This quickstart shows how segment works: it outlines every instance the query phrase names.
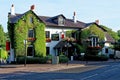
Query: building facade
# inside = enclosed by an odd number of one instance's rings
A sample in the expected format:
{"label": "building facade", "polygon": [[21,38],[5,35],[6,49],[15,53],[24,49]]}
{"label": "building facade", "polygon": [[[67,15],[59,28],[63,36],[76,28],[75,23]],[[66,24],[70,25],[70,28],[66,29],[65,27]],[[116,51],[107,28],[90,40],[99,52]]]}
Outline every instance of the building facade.
{"label": "building facade", "polygon": [[[64,39],[67,38],[71,38],[80,42],[80,35],[81,30],[85,28],[90,26],[91,24],[95,24],[99,27],[101,27],[97,23],[93,22],[94,23],[85,23],[77,20],[76,15],[76,14],[74,11],[73,18],[74,19],[69,19],[67,18],[62,14],[55,16],[51,17],[45,16],[40,16],[36,14],[35,14],[34,10],[35,6],[33,4],[28,11],[22,14],[16,14],[14,8],[14,4],[13,6],[12,4],[10,13],[8,15],[8,30],[10,38],[11,47],[10,52],[10,61],[15,61],[15,58],[18,56],[24,56],[24,55],[26,51],[27,52],[27,56],[33,57],[34,56],[45,56],[50,54],[54,56],[64,52],[66,53],[67,48],[68,50],[73,52],[75,51],[74,46],[73,47],[72,43],[64,42]],[[24,42],[24,40],[27,41],[27,48],[25,52],[25,46]],[[73,31],[71,36],[68,36],[67,32],[70,32],[68,31]],[[77,30],[78,34],[74,33],[75,30],[76,32]],[[69,54],[69,56],[72,56],[72,54]],[[96,42],[98,40],[97,38]]]}

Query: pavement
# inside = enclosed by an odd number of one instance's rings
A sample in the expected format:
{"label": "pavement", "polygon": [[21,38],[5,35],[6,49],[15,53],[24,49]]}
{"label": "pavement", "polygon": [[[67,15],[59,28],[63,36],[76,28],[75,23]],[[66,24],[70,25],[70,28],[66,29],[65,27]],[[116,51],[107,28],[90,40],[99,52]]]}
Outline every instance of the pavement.
{"label": "pavement", "polygon": [[8,64],[0,65],[0,74],[14,73],[19,72],[46,72],[55,71],[67,69],[75,68],[86,67],[86,65],[95,65],[108,63],[115,62],[119,62],[120,60],[110,60],[106,61],[86,61],[88,62],[84,61],[69,61],[68,66],[65,62],[65,64],[26,64],[26,66],[23,65],[25,64]]}

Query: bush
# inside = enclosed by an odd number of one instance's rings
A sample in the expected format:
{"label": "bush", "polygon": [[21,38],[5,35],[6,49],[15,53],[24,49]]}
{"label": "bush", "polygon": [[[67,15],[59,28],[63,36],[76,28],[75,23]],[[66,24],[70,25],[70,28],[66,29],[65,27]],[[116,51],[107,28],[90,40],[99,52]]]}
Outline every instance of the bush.
{"label": "bush", "polygon": [[[47,60],[46,57],[27,57],[26,60],[27,65],[28,64],[33,64],[40,63],[44,64],[42,63],[46,63]],[[25,57],[17,57],[17,63],[20,64],[24,64],[25,62]]]}
{"label": "bush", "polygon": [[67,63],[68,61],[68,57],[67,57],[64,55],[59,55],[59,63]]}
{"label": "bush", "polygon": [[109,54],[109,58],[111,59],[114,59],[114,54]]}
{"label": "bush", "polygon": [[41,64],[45,64],[47,62],[47,58],[45,57],[40,57],[39,60],[40,65]]}
{"label": "bush", "polygon": [[51,64],[52,62],[52,54],[51,56],[50,54],[46,56],[46,63],[47,63]]}
{"label": "bush", "polygon": [[52,55],[47,55],[46,58],[48,60],[52,60]]}
{"label": "bush", "polygon": [[103,55],[94,55],[86,54],[85,56],[85,60],[96,61],[107,61],[108,59],[108,57],[107,56],[102,54]]}

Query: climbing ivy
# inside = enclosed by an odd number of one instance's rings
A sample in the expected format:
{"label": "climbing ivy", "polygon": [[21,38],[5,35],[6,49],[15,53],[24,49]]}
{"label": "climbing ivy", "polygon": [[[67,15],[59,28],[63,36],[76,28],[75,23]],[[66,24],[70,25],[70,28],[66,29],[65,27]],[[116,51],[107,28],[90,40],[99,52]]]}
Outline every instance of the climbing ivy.
{"label": "climbing ivy", "polygon": [[[8,21],[8,30],[10,38],[11,44],[12,44],[12,48],[14,48],[16,56],[22,56],[26,53],[25,52],[24,40],[28,38],[28,31],[29,29],[33,29],[35,34],[35,39],[37,39],[33,42],[27,42],[27,46],[30,44],[34,45],[35,55],[35,56],[39,56],[43,55],[41,56],[46,56],[46,52],[45,37],[45,29],[44,31],[45,27],[45,24],[38,19],[38,15],[37,17],[36,14],[32,13],[34,12],[30,10],[31,11],[29,11],[24,14],[23,15],[15,24],[10,24]],[[30,21],[30,18],[32,18],[33,22]]]}
{"label": "climbing ivy", "polygon": [[91,35],[93,34],[98,36],[100,40],[104,40],[104,35],[105,37],[104,33],[105,32],[96,26],[98,25],[93,24],[91,25],[87,28],[82,30],[81,33],[81,39],[86,39]]}

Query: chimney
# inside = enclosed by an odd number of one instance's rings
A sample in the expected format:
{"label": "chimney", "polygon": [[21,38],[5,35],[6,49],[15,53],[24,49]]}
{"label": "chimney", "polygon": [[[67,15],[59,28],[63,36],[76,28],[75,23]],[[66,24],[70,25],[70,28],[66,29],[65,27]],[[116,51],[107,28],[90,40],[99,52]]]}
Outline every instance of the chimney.
{"label": "chimney", "polygon": [[34,11],[35,7],[35,5],[32,5],[30,9],[30,10]]}
{"label": "chimney", "polygon": [[13,3],[10,10],[11,14],[11,15],[15,15],[15,9]]}
{"label": "chimney", "polygon": [[95,22],[98,26],[99,24],[99,20],[95,20]]}
{"label": "chimney", "polygon": [[76,13],[74,11],[73,16],[73,20],[75,24],[77,22],[76,17]]}

